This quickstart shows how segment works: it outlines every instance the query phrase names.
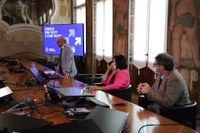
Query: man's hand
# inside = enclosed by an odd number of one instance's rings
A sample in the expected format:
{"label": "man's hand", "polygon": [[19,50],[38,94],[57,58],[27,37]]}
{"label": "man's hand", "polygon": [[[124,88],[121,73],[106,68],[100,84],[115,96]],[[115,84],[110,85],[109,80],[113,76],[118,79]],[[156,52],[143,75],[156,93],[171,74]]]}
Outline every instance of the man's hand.
{"label": "man's hand", "polygon": [[145,83],[140,83],[137,88],[137,92],[140,94],[144,94],[148,93],[148,92],[150,88],[149,84]]}
{"label": "man's hand", "polygon": [[57,74],[58,72],[58,68],[60,67],[56,66],[55,65],[55,70]]}
{"label": "man's hand", "polygon": [[137,92],[140,94],[141,94],[142,84],[143,83],[140,83],[137,88]]}
{"label": "man's hand", "polygon": [[63,78],[70,79],[71,79],[70,73],[65,73],[67,74],[64,74]]}

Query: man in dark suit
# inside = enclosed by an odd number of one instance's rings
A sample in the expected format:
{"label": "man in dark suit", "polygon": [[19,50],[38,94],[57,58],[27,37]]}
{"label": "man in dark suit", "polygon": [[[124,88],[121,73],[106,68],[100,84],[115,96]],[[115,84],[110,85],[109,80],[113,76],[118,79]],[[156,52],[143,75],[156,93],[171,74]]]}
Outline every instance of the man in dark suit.
{"label": "man in dark suit", "polygon": [[60,38],[59,36],[57,40],[57,44],[61,49],[60,58],[60,62],[57,68],[56,68],[59,73],[60,73],[65,77],[69,79],[69,78],[73,78],[77,73],[77,69],[75,64],[73,51],[72,50],[70,46],[66,43],[66,39],[62,36],[60,36]]}
{"label": "man in dark suit", "polygon": [[166,107],[167,107],[190,104],[188,89],[186,84],[181,74],[175,69],[174,68],[174,61],[172,56],[168,54],[164,53],[163,53],[156,55],[154,65],[157,76],[156,80],[153,86],[151,87],[146,83],[140,83],[138,86],[137,91],[141,94],[146,94],[148,100],[152,101],[147,107],[149,110],[154,112],[159,113],[160,109],[161,106]]}

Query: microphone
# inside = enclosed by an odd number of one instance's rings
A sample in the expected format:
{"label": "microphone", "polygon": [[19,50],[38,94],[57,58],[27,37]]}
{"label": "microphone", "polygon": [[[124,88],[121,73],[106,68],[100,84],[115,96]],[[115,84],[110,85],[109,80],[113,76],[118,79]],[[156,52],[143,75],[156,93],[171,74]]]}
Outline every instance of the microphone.
{"label": "microphone", "polygon": [[36,110],[36,105],[34,101],[34,99],[27,98],[25,102],[28,107],[32,110]]}
{"label": "microphone", "polygon": [[47,102],[51,101],[51,100],[48,90],[48,86],[46,85],[44,85],[45,91],[44,97],[44,101]]}
{"label": "microphone", "polygon": [[53,84],[52,82],[51,86],[53,89],[55,86],[55,80],[53,80]]}

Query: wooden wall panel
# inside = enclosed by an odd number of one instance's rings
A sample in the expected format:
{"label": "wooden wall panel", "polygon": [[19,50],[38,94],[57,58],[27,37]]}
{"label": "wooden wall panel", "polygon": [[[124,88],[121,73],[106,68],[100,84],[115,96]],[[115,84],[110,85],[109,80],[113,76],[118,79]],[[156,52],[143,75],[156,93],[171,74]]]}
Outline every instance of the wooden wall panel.
{"label": "wooden wall panel", "polygon": [[93,51],[93,4],[92,0],[86,0],[86,36],[85,34],[86,38],[86,49],[87,53],[86,54],[85,61],[86,65],[85,65],[87,70],[85,71],[88,73],[94,73],[94,69],[93,64],[94,66]]}
{"label": "wooden wall panel", "polygon": [[121,54],[126,56],[127,58],[128,56],[128,0],[113,0],[113,32],[113,43],[114,49],[113,53],[116,54]]}

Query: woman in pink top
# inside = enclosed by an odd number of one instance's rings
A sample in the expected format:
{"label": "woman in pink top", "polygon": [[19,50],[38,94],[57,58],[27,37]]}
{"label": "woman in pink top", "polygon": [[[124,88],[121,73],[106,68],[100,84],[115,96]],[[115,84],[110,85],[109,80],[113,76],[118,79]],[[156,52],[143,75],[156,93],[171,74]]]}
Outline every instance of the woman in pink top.
{"label": "woman in pink top", "polygon": [[122,55],[118,55],[113,58],[113,63],[112,63],[108,66],[107,70],[102,79],[102,84],[104,84],[104,86],[98,86],[96,85],[92,86],[92,89],[105,90],[117,89],[124,88],[128,87],[130,83],[130,78],[129,73],[127,69],[127,65],[125,57]]}

